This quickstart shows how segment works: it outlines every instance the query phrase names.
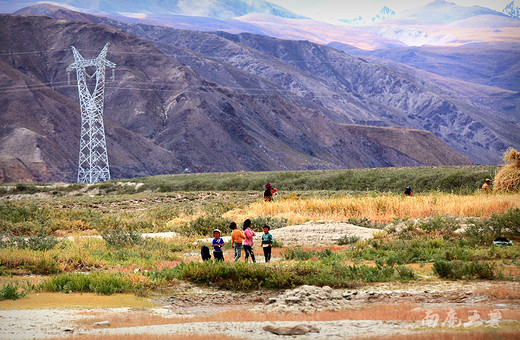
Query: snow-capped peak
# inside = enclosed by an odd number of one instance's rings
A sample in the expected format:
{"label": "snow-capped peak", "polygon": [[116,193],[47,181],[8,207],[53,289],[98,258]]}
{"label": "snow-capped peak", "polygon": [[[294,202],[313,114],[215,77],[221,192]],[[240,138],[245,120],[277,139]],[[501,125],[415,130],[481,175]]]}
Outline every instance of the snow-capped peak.
{"label": "snow-capped peak", "polygon": [[371,18],[367,20],[361,16],[356,17],[352,19],[339,19],[339,21],[350,25],[363,25],[368,23],[372,23],[380,21],[386,19],[395,15],[395,11],[391,10],[389,7],[385,6],[381,8],[381,9],[378,13]]}
{"label": "snow-capped peak", "polygon": [[516,0],[511,1],[502,11],[505,14],[516,19],[520,19],[520,6]]}

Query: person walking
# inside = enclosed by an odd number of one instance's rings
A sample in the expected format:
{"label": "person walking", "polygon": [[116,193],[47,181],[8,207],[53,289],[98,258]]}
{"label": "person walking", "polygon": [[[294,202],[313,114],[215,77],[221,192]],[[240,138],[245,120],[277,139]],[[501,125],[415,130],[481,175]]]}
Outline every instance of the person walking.
{"label": "person walking", "polygon": [[243,246],[245,253],[245,261],[247,262],[250,255],[253,262],[254,263],[256,263],[255,256],[253,250],[253,237],[255,234],[254,230],[251,227],[252,224],[250,219],[246,219],[243,224],[243,227],[245,238],[243,242]]}
{"label": "person walking", "polygon": [[231,222],[230,227],[233,230],[231,235],[232,245],[234,249],[234,262],[237,262],[241,256],[242,245],[244,238],[245,240],[245,236],[239,229],[238,231],[237,226],[235,222]]}
{"label": "person walking", "polygon": [[214,237],[212,241],[212,245],[214,249],[214,250],[213,254],[215,259],[219,261],[224,261],[224,258],[222,249],[224,245],[224,241],[223,240],[220,236],[221,234],[219,229],[215,229],[213,233]]}
{"label": "person walking", "polygon": [[263,229],[264,233],[262,236],[262,244],[265,260],[266,263],[270,262],[271,256],[271,250],[273,242],[273,237],[270,233],[270,228],[268,225],[264,225]]}
{"label": "person walking", "polygon": [[271,202],[273,199],[273,194],[274,194],[278,191],[276,188],[272,188],[270,183],[266,183],[265,188],[266,186],[266,188],[263,195],[265,201],[267,202]]}

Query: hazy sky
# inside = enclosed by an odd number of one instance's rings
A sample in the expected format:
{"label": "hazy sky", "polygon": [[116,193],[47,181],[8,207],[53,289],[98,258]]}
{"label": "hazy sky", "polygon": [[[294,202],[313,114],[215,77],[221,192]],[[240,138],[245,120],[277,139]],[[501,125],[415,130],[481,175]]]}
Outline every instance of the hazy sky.
{"label": "hazy sky", "polygon": [[[372,17],[385,5],[397,13],[410,8],[419,7],[433,1],[434,0],[267,0],[270,2],[286,8],[298,14],[319,20],[324,20],[332,18],[345,18],[350,19],[359,16]],[[447,0],[461,6],[471,6],[476,5],[490,8],[495,10],[500,11],[513,0]]]}

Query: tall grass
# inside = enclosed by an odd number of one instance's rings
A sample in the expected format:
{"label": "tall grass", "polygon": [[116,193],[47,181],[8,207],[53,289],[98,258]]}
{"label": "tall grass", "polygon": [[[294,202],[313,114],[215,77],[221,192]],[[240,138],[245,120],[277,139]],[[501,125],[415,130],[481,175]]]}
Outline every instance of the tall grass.
{"label": "tall grass", "polygon": [[246,216],[268,216],[288,219],[289,223],[299,223],[311,220],[326,220],[345,221],[351,218],[367,218],[372,221],[383,222],[389,222],[397,218],[424,218],[432,216],[447,215],[458,217],[489,217],[494,213],[501,213],[513,208],[520,208],[520,194],[474,195],[465,195],[438,193],[431,193],[408,197],[396,194],[366,195],[346,195],[335,197],[290,198],[277,200],[268,204],[261,202],[252,203],[245,208],[229,211],[224,216],[234,219],[240,219]]}
{"label": "tall grass", "polygon": [[133,194],[145,191],[161,192],[184,191],[261,191],[267,181],[279,189],[287,191],[311,190],[383,191],[388,192],[401,193],[406,186],[417,187],[417,192],[427,192],[431,190],[437,190],[445,192],[471,193],[480,188],[485,178],[493,178],[497,172],[498,166],[482,165],[480,166],[453,166],[431,167],[391,168],[360,169],[291,171],[216,173],[164,175],[123,180],[119,179],[91,185],[71,184],[67,186],[52,186],[44,184],[30,184],[20,183],[15,186],[0,186],[0,195],[43,192],[57,196],[66,196],[72,191],[98,190],[101,194]]}

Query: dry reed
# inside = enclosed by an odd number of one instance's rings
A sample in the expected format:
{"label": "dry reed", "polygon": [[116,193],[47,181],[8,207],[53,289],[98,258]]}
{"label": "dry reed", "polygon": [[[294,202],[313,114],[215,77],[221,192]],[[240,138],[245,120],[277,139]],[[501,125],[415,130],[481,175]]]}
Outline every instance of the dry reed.
{"label": "dry reed", "polygon": [[432,193],[409,197],[393,194],[383,194],[375,197],[369,196],[352,196],[348,195],[332,198],[282,199],[271,203],[257,202],[243,208],[229,211],[224,216],[236,220],[240,220],[254,216],[266,216],[278,218],[287,218],[290,224],[305,222],[311,220],[324,220],[345,221],[351,218],[366,218],[375,222],[389,222],[396,218],[424,218],[434,216],[448,215],[456,217],[489,217],[494,213],[502,213],[511,208],[520,208],[520,194],[476,195],[462,195],[438,193]]}
{"label": "dry reed", "polygon": [[518,192],[520,189],[520,153],[515,150],[516,149],[511,148],[506,151],[504,155],[504,160],[505,164],[497,174],[494,179],[493,186],[493,192]]}

